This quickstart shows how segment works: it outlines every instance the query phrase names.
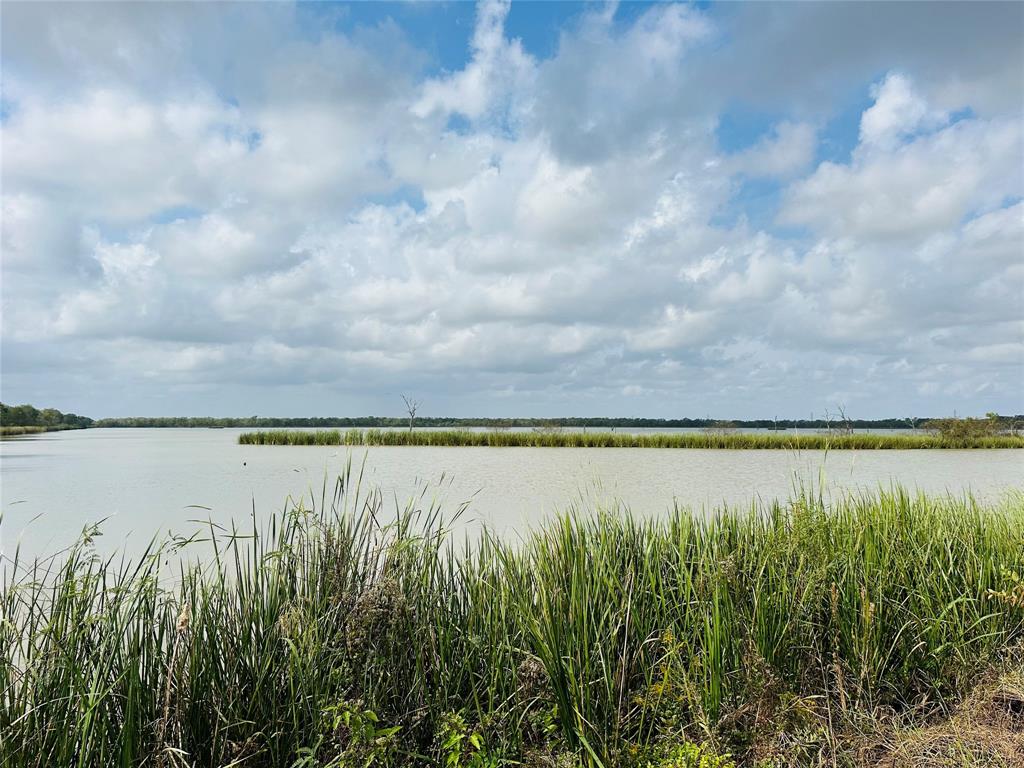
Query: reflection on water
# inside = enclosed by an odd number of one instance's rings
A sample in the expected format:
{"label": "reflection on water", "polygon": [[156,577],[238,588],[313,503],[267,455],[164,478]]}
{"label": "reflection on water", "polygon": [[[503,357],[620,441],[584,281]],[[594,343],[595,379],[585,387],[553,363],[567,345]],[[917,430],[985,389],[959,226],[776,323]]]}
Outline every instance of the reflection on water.
{"label": "reflection on water", "polygon": [[[426,487],[426,501],[437,498],[448,510],[471,498],[469,517],[507,534],[523,530],[576,501],[609,505],[620,502],[636,513],[659,514],[676,502],[695,508],[787,497],[797,482],[824,483],[828,489],[866,489],[895,482],[932,493],[971,491],[983,499],[996,500],[1009,489],[1024,487],[1024,451],[842,451],[822,452],[623,449],[377,447],[350,450],[355,464],[365,459],[364,487],[380,487],[386,496],[403,502]],[[326,477],[329,490],[351,454],[343,447],[239,446],[235,429],[97,429],[54,433],[0,441],[0,549],[9,554],[19,540],[28,554],[49,553],[71,542],[87,523],[105,519],[100,549],[108,552],[126,543],[135,551],[160,531],[188,532],[195,528],[194,519],[243,520],[281,509],[288,496],[320,499]]]}

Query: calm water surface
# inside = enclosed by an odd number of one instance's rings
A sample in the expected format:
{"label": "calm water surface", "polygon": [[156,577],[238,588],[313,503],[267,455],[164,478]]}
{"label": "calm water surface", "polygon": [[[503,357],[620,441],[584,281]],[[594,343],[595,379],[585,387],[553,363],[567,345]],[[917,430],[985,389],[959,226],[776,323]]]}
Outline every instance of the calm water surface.
{"label": "calm water surface", "polygon": [[30,554],[50,553],[70,543],[86,524],[105,519],[100,549],[109,552],[122,545],[135,552],[155,534],[170,530],[184,535],[197,529],[193,520],[246,521],[254,508],[259,517],[281,509],[288,496],[320,499],[325,476],[332,483],[351,456],[356,465],[365,460],[364,484],[402,502],[424,491],[450,510],[471,499],[467,520],[488,524],[506,535],[520,532],[574,503],[627,505],[633,513],[660,514],[676,503],[696,508],[788,497],[796,482],[826,483],[829,489],[867,489],[896,482],[933,493],[970,491],[984,500],[997,500],[1013,489],[1024,488],[1024,451],[841,451],[823,452],[624,449],[384,447],[371,448],[239,446],[235,429],[95,429],[0,440],[0,551],[9,555],[18,543]]}

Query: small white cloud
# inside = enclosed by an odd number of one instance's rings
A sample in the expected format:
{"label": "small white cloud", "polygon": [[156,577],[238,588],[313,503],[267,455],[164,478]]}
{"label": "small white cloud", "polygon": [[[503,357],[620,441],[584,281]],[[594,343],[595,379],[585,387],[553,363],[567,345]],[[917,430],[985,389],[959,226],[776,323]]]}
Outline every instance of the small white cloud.
{"label": "small white cloud", "polygon": [[472,59],[464,69],[446,76],[425,82],[422,87],[422,96],[411,106],[411,113],[424,119],[437,111],[445,115],[456,113],[475,119],[483,116],[500,101],[514,98],[534,76],[534,63],[518,40],[505,40],[504,26],[510,7],[510,0],[482,0],[478,3],[476,23],[471,42]]}
{"label": "small white cloud", "polygon": [[775,126],[770,135],[764,137],[752,147],[727,158],[724,169],[754,177],[779,178],[789,178],[806,170],[814,160],[817,143],[817,132],[813,125],[806,123],[783,122]]}
{"label": "small white cloud", "polygon": [[715,313],[712,309],[696,310],[669,304],[663,309],[661,314],[651,326],[628,333],[630,348],[641,351],[671,350],[684,347],[697,348],[707,343],[717,329]]}
{"label": "small white cloud", "polygon": [[892,150],[903,140],[919,132],[934,129],[948,122],[948,116],[944,111],[931,109],[926,100],[914,90],[909,78],[899,73],[890,73],[882,82],[873,86],[870,91],[875,103],[862,114],[860,125],[860,141],[863,148]]}

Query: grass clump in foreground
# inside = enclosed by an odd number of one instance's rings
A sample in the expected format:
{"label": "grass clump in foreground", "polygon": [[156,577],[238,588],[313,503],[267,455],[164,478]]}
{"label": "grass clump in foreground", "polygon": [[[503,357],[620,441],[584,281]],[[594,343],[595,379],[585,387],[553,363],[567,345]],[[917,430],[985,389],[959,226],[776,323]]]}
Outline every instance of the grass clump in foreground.
{"label": "grass clump in foreground", "polygon": [[[484,534],[456,543],[437,508],[410,506],[391,515],[379,493],[363,494],[348,475],[315,511],[291,505],[254,536],[210,529],[212,554],[203,567],[169,557],[182,542],[154,546],[134,564],[96,558],[87,537],[60,560],[7,564],[0,603],[0,764],[23,766],[117,765],[190,766],[597,766],[639,768],[837,765],[960,765],[918,759],[967,754],[1004,766],[1018,748],[1023,689],[988,678],[975,720],[962,714],[981,672],[1014,668],[1024,628],[1024,497],[990,509],[968,499],[915,497],[899,489],[827,503],[814,495],[702,517],[680,509],[656,521],[620,513],[571,511],[515,544]],[[970,725],[980,717],[998,737],[977,746]],[[932,731],[944,719],[958,727],[939,739]]]}
{"label": "grass clump in foreground", "polygon": [[635,435],[609,432],[477,432],[465,430],[350,430],[274,430],[243,433],[239,437],[239,444],[261,445],[430,446],[621,448],[777,449],[827,450],[832,449],[935,449],[1024,448],[1024,436],[1012,434],[994,435],[944,435],[940,433],[919,435],[847,434],[714,433],[664,434]]}

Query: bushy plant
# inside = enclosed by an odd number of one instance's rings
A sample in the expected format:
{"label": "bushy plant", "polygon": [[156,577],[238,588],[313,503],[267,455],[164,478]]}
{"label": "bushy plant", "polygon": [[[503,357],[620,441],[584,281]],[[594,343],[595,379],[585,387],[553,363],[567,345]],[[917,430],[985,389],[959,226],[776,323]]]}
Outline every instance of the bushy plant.
{"label": "bushy plant", "polygon": [[923,428],[932,432],[949,442],[962,442],[994,437],[1000,434],[1004,429],[998,414],[990,413],[984,418],[969,417],[965,418],[950,418],[936,419],[925,422]]}

